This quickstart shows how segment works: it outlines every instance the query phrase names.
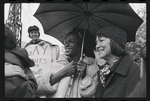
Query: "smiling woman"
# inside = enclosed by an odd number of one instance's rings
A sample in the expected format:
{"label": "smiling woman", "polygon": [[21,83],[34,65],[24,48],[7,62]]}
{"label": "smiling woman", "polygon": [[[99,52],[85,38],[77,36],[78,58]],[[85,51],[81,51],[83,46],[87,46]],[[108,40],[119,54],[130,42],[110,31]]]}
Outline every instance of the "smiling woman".
{"label": "smiling woman", "polygon": [[98,37],[97,35],[96,39],[97,45],[100,45],[102,47],[97,47],[96,50],[98,52],[99,58],[103,58],[106,59],[107,55],[107,54],[111,54],[110,44],[110,40],[109,39],[102,36],[103,37]]}
{"label": "smiling woman", "polygon": [[[106,31],[104,27],[104,29],[99,31],[98,33],[97,31],[96,43],[97,41],[96,49],[98,52],[100,56],[100,58],[103,58],[107,60],[107,61],[111,61],[108,59],[111,57],[115,57],[112,55],[119,56],[117,57],[122,56],[125,54],[125,53],[126,38],[127,38],[126,32],[125,32],[122,30],[116,27],[109,27],[105,28],[107,29]],[[113,28],[115,29],[112,29]],[[104,53],[101,53],[102,52]]]}
{"label": "smiling woman", "polygon": [[[56,98],[60,97],[65,98],[63,97],[72,98],[78,98],[83,97],[80,93],[79,87],[80,87],[82,88],[84,84],[85,83],[82,83],[87,80],[83,80],[83,82],[82,81],[83,77],[91,79],[90,80],[93,78],[97,79],[97,73],[98,69],[96,67],[92,68],[90,65],[95,63],[95,60],[93,59],[91,54],[89,54],[89,52],[83,51],[84,55],[82,60],[80,60],[81,52],[82,41],[84,30],[85,29],[74,28],[73,30],[68,33],[67,34],[64,40],[65,52],[55,63],[56,63],[52,68],[55,68],[57,63],[57,67],[58,65],[62,69],[54,73],[51,78],[50,83],[53,87],[53,85],[58,83],[59,84],[55,94],[46,96],[49,97],[56,97]],[[95,93],[96,90],[97,80],[94,83],[95,86],[94,87],[91,95],[87,97],[93,97]],[[66,63],[64,66],[60,65],[60,61],[65,61]],[[84,47],[88,46],[89,48],[90,44],[85,43]],[[87,30],[85,34],[89,34]],[[92,49],[91,51],[92,53],[94,51]],[[94,36],[93,38],[93,43],[94,41]],[[89,71],[93,71],[91,72],[89,74]],[[82,87],[81,87],[80,82],[82,85]],[[91,39],[92,41],[92,37],[90,37]],[[94,53],[93,53],[93,57],[94,57]],[[87,88],[90,86],[89,84]],[[86,77],[85,76],[86,73]],[[91,55],[91,58],[90,56]],[[62,57],[64,58],[61,58]],[[66,79],[67,78],[69,79]]]}
{"label": "smiling woman", "polygon": [[101,94],[100,97],[127,97],[133,90],[136,85],[140,79],[140,69],[138,65],[134,63],[132,58],[130,56],[125,50],[126,40],[127,40],[127,36],[126,32],[119,28],[115,27],[106,27],[101,29],[97,32],[96,43],[96,48],[98,55],[97,57],[102,58],[106,60],[106,64],[103,65],[103,68],[100,68],[100,79],[98,92]]}
{"label": "smiling woman", "polygon": [[40,44],[42,41],[44,44],[44,41],[40,39],[39,40],[40,35],[39,28],[38,27],[34,25],[35,26],[31,26],[28,28],[29,38],[33,39],[28,43],[26,44],[25,48],[30,45],[35,44]]}
{"label": "smiling woman", "polygon": [[[81,49],[83,43],[82,42],[84,35],[83,36],[84,32],[84,29],[79,28],[75,28],[65,36],[64,40],[64,44],[66,51],[66,55],[68,56],[72,56],[68,54],[68,50],[71,49],[70,52],[71,50],[73,51],[72,54],[75,53],[77,56],[77,51],[78,53],[78,55],[81,56]],[[83,49],[83,53],[82,55],[84,54],[86,56],[90,57],[95,58],[93,51],[95,48],[95,38],[90,31],[86,30],[85,31],[85,36]]]}
{"label": "smiling woman", "polygon": [[[80,56],[81,47],[80,49],[81,45],[78,44],[81,43],[81,40],[78,40],[77,42],[77,38],[74,37],[77,37],[76,34],[70,34],[70,36],[69,34],[65,40],[64,39],[65,50],[66,52],[64,53],[68,56],[72,56],[77,55],[77,52]],[[79,48],[79,46],[80,46],[80,47]]]}

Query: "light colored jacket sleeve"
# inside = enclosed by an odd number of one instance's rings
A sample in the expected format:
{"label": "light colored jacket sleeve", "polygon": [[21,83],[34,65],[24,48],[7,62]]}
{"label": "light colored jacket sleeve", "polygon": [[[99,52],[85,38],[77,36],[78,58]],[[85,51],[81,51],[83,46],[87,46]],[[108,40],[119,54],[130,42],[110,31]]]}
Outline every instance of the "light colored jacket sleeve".
{"label": "light colored jacket sleeve", "polygon": [[[49,98],[64,98],[68,85],[69,85],[69,80],[70,82],[71,77],[65,77],[61,79],[60,82],[57,83],[56,92],[52,94],[47,95],[46,97]],[[52,73],[56,73],[57,72],[63,68],[64,68],[64,66],[70,62],[67,61],[67,57],[65,55],[61,55],[58,60],[55,61],[52,66],[51,71]]]}
{"label": "light colored jacket sleeve", "polygon": [[36,78],[38,86],[37,90],[36,91],[36,96],[39,96],[37,95],[42,96],[49,94],[52,94],[56,92],[57,91],[58,83],[57,83],[52,86],[50,82],[51,76],[54,74],[51,72],[46,72],[48,73],[44,73],[44,75],[40,76],[42,77]]}
{"label": "light colored jacket sleeve", "polygon": [[35,78],[32,73],[31,70],[27,70],[26,72],[19,66],[7,63],[5,63],[5,97],[8,98],[33,98],[35,97],[35,93],[37,86],[37,84]]}
{"label": "light colored jacket sleeve", "polygon": [[58,89],[60,88],[59,85],[60,87],[60,82],[62,82],[62,79],[61,81],[57,83],[52,86],[50,82],[52,75],[54,74],[63,68],[68,62],[69,61],[65,61],[67,60],[63,57],[64,58],[58,58],[60,59],[53,62],[51,67],[50,70],[46,71],[41,77],[36,77],[37,82],[38,84],[38,88],[36,94],[37,95],[44,95],[52,97],[53,96],[54,98],[54,95],[58,95],[59,94],[55,94],[59,92]]}
{"label": "light colored jacket sleeve", "polygon": [[88,65],[86,69],[86,75],[81,81],[79,85],[80,89],[79,87],[80,91],[80,93],[81,97],[86,98],[91,98],[95,97],[95,95],[98,83],[98,74],[97,74],[99,69],[98,68],[96,65],[96,63],[94,59],[92,58],[85,58],[85,60],[84,60]]}

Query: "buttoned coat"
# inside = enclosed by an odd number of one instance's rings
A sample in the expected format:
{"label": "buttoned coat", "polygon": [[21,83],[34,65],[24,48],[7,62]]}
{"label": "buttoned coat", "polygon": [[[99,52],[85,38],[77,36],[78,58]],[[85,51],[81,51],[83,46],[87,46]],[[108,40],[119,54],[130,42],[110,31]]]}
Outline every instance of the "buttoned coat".
{"label": "buttoned coat", "polygon": [[126,56],[120,58],[113,66],[110,71],[111,71],[109,76],[106,82],[105,87],[102,87],[101,82],[100,84],[100,80],[99,78],[99,83],[97,88],[96,97],[100,97],[105,98],[112,97],[114,98],[119,97],[119,98],[123,97],[127,97],[134,89],[136,85],[140,79],[140,67],[135,63],[134,62],[130,55],[128,54],[124,55]]}

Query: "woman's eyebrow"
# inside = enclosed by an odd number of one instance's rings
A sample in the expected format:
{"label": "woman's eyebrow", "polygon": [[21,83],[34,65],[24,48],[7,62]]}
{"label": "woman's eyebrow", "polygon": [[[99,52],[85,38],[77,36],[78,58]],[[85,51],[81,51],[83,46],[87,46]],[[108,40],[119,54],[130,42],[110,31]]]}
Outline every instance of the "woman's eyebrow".
{"label": "woman's eyebrow", "polygon": [[98,37],[98,40],[101,40],[102,38],[103,37]]}
{"label": "woman's eyebrow", "polygon": [[99,37],[99,39],[105,39],[105,37],[101,36],[103,37]]}

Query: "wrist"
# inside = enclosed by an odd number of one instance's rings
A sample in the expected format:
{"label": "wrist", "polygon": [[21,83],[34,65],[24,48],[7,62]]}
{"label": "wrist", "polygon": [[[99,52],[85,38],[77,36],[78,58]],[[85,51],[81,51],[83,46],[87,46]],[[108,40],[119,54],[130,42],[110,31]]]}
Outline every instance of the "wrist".
{"label": "wrist", "polygon": [[58,72],[61,77],[66,77],[65,69],[64,68],[62,69]]}

